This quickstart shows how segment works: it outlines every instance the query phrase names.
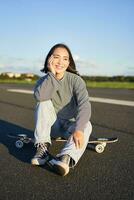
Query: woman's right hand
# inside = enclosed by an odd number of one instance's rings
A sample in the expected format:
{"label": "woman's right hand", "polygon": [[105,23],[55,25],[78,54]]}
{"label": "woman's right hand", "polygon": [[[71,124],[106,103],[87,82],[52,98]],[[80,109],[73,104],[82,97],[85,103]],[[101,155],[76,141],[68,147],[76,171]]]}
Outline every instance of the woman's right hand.
{"label": "woman's right hand", "polygon": [[54,74],[55,75],[56,74],[55,70],[53,66],[53,56],[52,54],[48,60],[48,70]]}

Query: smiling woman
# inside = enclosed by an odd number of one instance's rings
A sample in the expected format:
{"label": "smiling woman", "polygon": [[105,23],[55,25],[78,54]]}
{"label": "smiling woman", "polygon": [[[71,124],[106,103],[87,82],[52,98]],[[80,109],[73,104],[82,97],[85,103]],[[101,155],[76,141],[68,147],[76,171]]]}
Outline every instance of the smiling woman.
{"label": "smiling woman", "polygon": [[39,80],[35,86],[34,95],[37,101],[36,118],[36,125],[34,134],[35,136],[35,146],[37,147],[37,151],[31,162],[34,165],[40,165],[45,164],[49,157],[48,148],[51,143],[51,137],[55,138],[60,137],[67,139],[67,142],[61,151],[56,157],[56,159],[52,159],[49,163],[54,170],[59,174],[64,176],[69,173],[69,168],[76,165],[79,160],[83,154],[86,148],[92,129],[90,121],[91,111],[91,107],[88,94],[85,83],[82,78],[78,75],[72,55],[69,49],[66,45],[62,44],[58,44],[52,47],[47,56],[45,62],[44,67],[42,71],[47,74]]}
{"label": "smiling woman", "polygon": [[[40,71],[47,73],[48,71],[48,61],[52,61],[52,60],[48,60],[53,57],[53,61],[54,60],[56,61],[57,59],[58,61],[61,56],[63,56],[64,60],[68,66],[67,69],[67,71],[77,74],[78,74],[78,73],[76,69],[75,63],[70,50],[67,46],[68,45],[63,44],[59,43],[61,44],[57,44],[52,47],[49,52],[46,58],[44,65],[44,68]],[[58,51],[62,51],[62,55],[60,56],[59,54],[60,52]]]}
{"label": "smiling woman", "polygon": [[58,47],[60,48],[56,48],[51,56],[48,61],[48,67],[49,71],[53,72],[53,73],[56,77],[59,80],[63,78],[64,74],[67,69],[69,65],[69,55],[66,49],[62,48]]}

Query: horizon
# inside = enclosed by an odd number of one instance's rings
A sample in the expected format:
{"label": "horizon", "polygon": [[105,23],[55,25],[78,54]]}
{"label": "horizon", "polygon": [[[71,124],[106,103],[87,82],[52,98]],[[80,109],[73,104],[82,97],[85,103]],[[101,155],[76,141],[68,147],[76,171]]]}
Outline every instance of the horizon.
{"label": "horizon", "polygon": [[65,43],[70,49],[76,64],[77,69],[81,75],[96,76],[134,76],[134,58],[133,54],[134,50],[134,14],[133,10],[134,4],[134,0],[119,0],[105,1],[107,0],[93,1],[85,0],[81,1],[73,0],[64,1],[62,0],[48,1],[38,0],[40,1],[32,0],[27,1],[25,0],[15,0],[11,2],[10,0],[5,0],[0,3],[0,22],[1,26],[0,39],[0,72],[8,71],[26,73],[36,73],[38,76],[43,74],[39,71],[43,66],[45,58],[51,47],[57,43]]}
{"label": "horizon", "polygon": [[[112,78],[117,77],[129,77],[133,78],[134,76],[134,75],[113,75],[109,76],[111,75],[106,76],[100,75],[81,75],[80,73],[80,76],[87,77],[108,77]],[[40,75],[36,73],[29,72],[25,73],[27,72],[20,73],[22,72],[10,72],[12,71],[8,72],[10,71],[6,71],[4,72],[0,72],[0,77],[2,74],[6,74],[10,73],[23,75],[32,74],[36,76],[40,76]],[[43,75],[45,75],[47,74],[42,72]]]}

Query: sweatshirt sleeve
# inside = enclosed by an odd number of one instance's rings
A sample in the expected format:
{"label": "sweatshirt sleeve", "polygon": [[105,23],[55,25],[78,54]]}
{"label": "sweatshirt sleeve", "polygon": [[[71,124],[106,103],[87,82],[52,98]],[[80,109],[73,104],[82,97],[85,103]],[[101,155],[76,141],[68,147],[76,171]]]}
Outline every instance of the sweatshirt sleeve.
{"label": "sweatshirt sleeve", "polygon": [[60,83],[51,72],[48,72],[45,76],[38,80],[35,86],[34,91],[34,96],[36,100],[42,102],[40,101],[45,101],[51,99],[55,93],[58,89]]}
{"label": "sweatshirt sleeve", "polygon": [[76,98],[78,109],[77,115],[76,118],[76,122],[75,131],[80,130],[80,131],[84,131],[85,126],[90,119],[91,115],[91,105],[89,101],[89,97],[88,92],[86,88],[86,85],[83,79],[79,77],[76,81],[74,87],[74,91]]}

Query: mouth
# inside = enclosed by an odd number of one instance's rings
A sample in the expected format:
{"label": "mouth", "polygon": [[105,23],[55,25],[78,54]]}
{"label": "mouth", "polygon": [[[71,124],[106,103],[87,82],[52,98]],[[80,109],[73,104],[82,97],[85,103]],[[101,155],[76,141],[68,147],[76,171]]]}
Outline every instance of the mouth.
{"label": "mouth", "polygon": [[56,64],[56,69],[63,69],[65,67],[57,65]]}

